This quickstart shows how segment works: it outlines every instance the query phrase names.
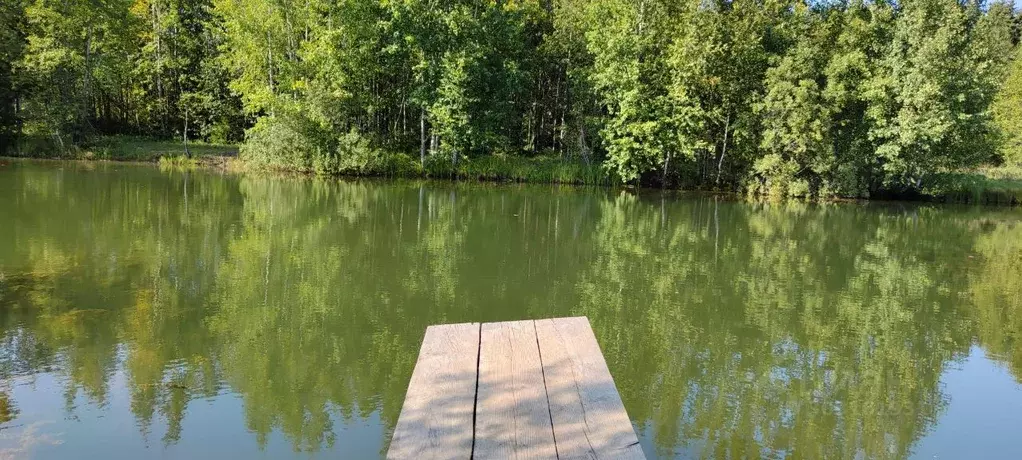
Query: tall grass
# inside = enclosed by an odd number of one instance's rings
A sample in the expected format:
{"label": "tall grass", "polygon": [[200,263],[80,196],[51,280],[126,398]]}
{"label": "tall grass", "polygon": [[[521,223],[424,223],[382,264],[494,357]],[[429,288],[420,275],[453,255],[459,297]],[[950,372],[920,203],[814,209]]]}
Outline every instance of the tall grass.
{"label": "tall grass", "polygon": [[923,192],[938,201],[964,203],[1006,205],[1022,205],[1022,166],[1012,166],[987,167],[961,173],[949,174],[934,186]]}
{"label": "tall grass", "polygon": [[458,179],[519,182],[554,183],[596,185],[609,185],[611,181],[609,176],[601,166],[588,164],[572,159],[564,159],[552,156],[542,156],[529,158],[497,155],[471,159],[460,162],[457,169]]}
{"label": "tall grass", "polygon": [[446,178],[464,180],[535,183],[551,183],[589,185],[610,185],[615,182],[600,165],[585,163],[576,159],[568,159],[552,156],[523,157],[500,155],[494,155],[460,160],[455,168],[450,159],[436,156],[428,158],[422,170],[422,176],[434,178]]}
{"label": "tall grass", "polygon": [[18,151],[19,156],[38,158],[57,158],[91,160],[134,161],[150,162],[158,161],[162,158],[190,157],[226,157],[237,156],[238,146],[189,141],[187,151],[182,141],[154,139],[144,137],[119,135],[97,137],[81,145],[62,144],[48,137],[27,136],[21,140]]}

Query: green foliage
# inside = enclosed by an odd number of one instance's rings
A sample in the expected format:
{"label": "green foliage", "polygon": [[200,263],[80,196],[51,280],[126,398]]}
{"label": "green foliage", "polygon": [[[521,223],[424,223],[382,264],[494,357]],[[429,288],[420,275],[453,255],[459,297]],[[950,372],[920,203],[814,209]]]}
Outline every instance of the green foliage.
{"label": "green foliage", "polygon": [[20,60],[25,47],[25,33],[26,27],[23,0],[12,1],[4,1],[0,6],[0,155],[11,152],[16,148],[21,129],[17,109],[20,103],[15,78],[15,63]]}
{"label": "green foliage", "polygon": [[524,158],[516,156],[502,156],[492,155],[472,159],[459,164],[457,177],[462,179],[519,182],[603,185],[612,183],[611,178],[602,167],[595,165],[588,165],[578,162],[550,156],[544,156],[533,158]]}
{"label": "green foliage", "polygon": [[634,2],[626,0],[597,3],[590,6],[588,14],[592,21],[586,34],[588,51],[593,55],[593,69],[590,78],[607,111],[601,134],[606,151],[606,168],[625,182],[637,182],[645,173],[661,171],[659,179],[664,183],[673,158],[677,163],[691,158],[698,144],[692,136],[700,121],[701,111],[685,90],[675,90],[671,86],[671,70],[667,58],[676,25],[670,20],[681,12],[670,2]]}
{"label": "green foliage", "polygon": [[240,154],[243,159],[257,166],[273,169],[287,169],[301,171],[314,171],[314,166],[329,167],[335,160],[334,139],[330,138],[329,133],[307,118],[300,115],[283,115],[260,118],[254,127],[247,132],[246,141],[241,150]]}
{"label": "green foliage", "polygon": [[1006,78],[1001,89],[998,93],[992,107],[993,115],[997,125],[1002,134],[1000,153],[1004,162],[1022,166],[1022,49],[1015,50],[1015,57],[1011,62]]}
{"label": "green foliage", "polygon": [[0,78],[0,137],[23,133],[68,154],[98,134],[126,134],[227,143],[245,139],[244,157],[257,167],[331,174],[421,174],[433,177],[460,177],[462,162],[493,156],[508,159],[551,153],[586,170],[596,164],[621,183],[712,189],[782,196],[867,197],[882,193],[914,194],[940,187],[947,176],[985,164],[1020,161],[1019,59],[1012,59],[1016,19],[1012,4],[927,0],[895,2],[810,2],[779,0],[680,2],[669,0],[526,1],[428,0],[120,0],[96,3],[21,0],[4,4],[7,27],[0,37]]}
{"label": "green foliage", "polygon": [[217,62],[222,42],[219,23],[208,0],[122,0],[98,2],[57,2],[46,0],[25,0],[24,8],[26,46],[20,58],[6,62],[15,62],[19,77],[20,118],[24,118],[24,133],[29,136],[48,137],[62,151],[69,152],[77,145],[89,144],[96,135],[121,134],[201,139],[222,143],[240,140],[244,120],[241,115],[239,98],[226,89],[230,76]]}
{"label": "green foliage", "polygon": [[442,140],[439,151],[452,157],[452,165],[456,165],[458,156],[463,154],[472,147],[473,141],[468,110],[468,106],[476,101],[466,92],[466,84],[468,80],[467,69],[471,57],[462,52],[445,56],[441,68],[441,76],[439,85],[437,89],[437,99],[430,111],[430,119],[435,129],[436,133]]}
{"label": "green foliage", "polygon": [[870,137],[876,141],[876,159],[884,186],[896,189],[919,188],[932,174],[976,166],[989,156],[992,150],[991,127],[988,108],[997,84],[988,77],[998,75],[987,71],[991,64],[978,59],[988,50],[978,50],[977,11],[952,0],[920,0],[905,3],[899,12],[892,31],[892,42],[879,63],[884,75],[874,78],[866,98],[871,106],[867,113],[871,123]]}
{"label": "green foliage", "polygon": [[820,188],[821,184],[815,183],[810,190],[810,181],[816,181],[831,169],[834,161],[834,146],[831,135],[832,125],[831,115],[832,105],[826,98],[826,78],[824,71],[835,38],[833,28],[827,18],[812,14],[802,7],[789,22],[794,43],[765,74],[766,95],[756,108],[763,120],[761,147],[764,154],[754,162],[752,169],[753,178],[749,188],[752,193],[767,193],[780,196],[806,196]]}
{"label": "green foliage", "polygon": [[50,136],[65,150],[73,144],[83,142],[98,131],[96,109],[102,105],[104,95],[121,93],[120,81],[128,76],[132,68],[132,61],[130,57],[131,35],[137,25],[134,16],[128,14],[129,1],[125,0],[100,3],[92,2],[53,2],[42,0],[35,0],[27,3],[25,10],[28,27],[27,45],[20,66],[27,90],[24,107],[26,121],[25,130],[27,135]]}
{"label": "green foliage", "polygon": [[139,136],[117,135],[92,137],[87,144],[67,146],[64,150],[52,137],[42,136],[24,136],[19,139],[19,156],[34,158],[61,158],[66,159],[147,162],[159,161],[164,159],[189,158],[195,159],[204,164],[218,164],[237,156],[239,148],[235,145],[211,143],[200,141],[190,141],[186,147],[180,140],[169,140]]}
{"label": "green foliage", "polygon": [[754,159],[759,156],[760,120],[754,109],[763,96],[765,74],[773,58],[783,51],[780,41],[788,13],[795,5],[776,1],[741,0],[732,2],[714,2],[712,8],[697,9],[685,28],[687,34],[675,47],[672,58],[676,79],[674,86],[698,98],[704,121],[698,136],[707,148],[699,148],[693,168],[696,182],[720,188],[734,189],[745,176]]}
{"label": "green foliage", "polygon": [[1022,204],[1022,168],[1015,166],[1005,166],[993,168],[983,168],[973,171],[958,173],[950,173],[939,176],[923,193],[933,197],[939,201],[983,204],[1016,205]]}
{"label": "green foliage", "polygon": [[158,163],[161,170],[167,170],[171,169],[176,170],[184,170],[195,169],[201,167],[201,164],[199,160],[193,157],[182,155],[177,156],[163,156],[159,158]]}

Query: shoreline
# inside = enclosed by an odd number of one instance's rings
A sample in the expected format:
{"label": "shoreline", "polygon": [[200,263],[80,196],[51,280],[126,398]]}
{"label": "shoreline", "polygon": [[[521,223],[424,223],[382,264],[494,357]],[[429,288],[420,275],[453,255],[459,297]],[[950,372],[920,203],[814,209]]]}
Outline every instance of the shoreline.
{"label": "shoreline", "polygon": [[328,174],[318,174],[312,171],[264,167],[239,158],[240,146],[197,143],[188,145],[192,157],[186,157],[183,145],[178,142],[128,138],[124,139],[111,138],[95,147],[75,149],[79,152],[69,155],[28,156],[0,156],[0,160],[37,160],[117,163],[154,165],[171,169],[202,169],[241,174],[263,174],[287,176],[328,177],[351,179],[399,179],[510,184],[541,184],[635,190],[660,190],[717,195],[735,199],[847,203],[852,202],[921,202],[945,204],[987,205],[1007,207],[1022,206],[1022,168],[987,168],[954,174],[946,191],[930,194],[924,192],[904,193],[883,193],[867,198],[832,197],[792,198],[764,196],[750,197],[743,193],[693,188],[636,186],[615,182],[597,165],[590,165],[550,156],[526,157],[485,157],[461,162],[454,171],[446,162],[439,167],[428,164],[424,168],[408,155],[394,154],[390,163],[367,168],[361,172],[351,171]]}

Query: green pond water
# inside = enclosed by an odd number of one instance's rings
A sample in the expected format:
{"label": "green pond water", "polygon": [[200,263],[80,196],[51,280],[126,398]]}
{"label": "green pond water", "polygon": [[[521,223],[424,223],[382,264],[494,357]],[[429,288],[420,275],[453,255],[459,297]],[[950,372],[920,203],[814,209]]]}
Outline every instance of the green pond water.
{"label": "green pond water", "polygon": [[837,458],[1022,458],[1022,210],[909,204],[751,204],[698,195],[560,187],[424,182],[348,181],[159,170],[156,166],[2,160],[0,164],[0,458],[378,458],[385,454],[427,324],[588,315],[645,453],[650,458],[764,457]]}

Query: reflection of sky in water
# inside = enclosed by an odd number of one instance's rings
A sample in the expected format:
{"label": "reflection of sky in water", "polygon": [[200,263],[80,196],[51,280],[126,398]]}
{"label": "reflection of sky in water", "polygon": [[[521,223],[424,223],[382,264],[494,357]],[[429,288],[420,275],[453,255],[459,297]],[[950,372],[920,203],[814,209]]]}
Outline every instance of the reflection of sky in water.
{"label": "reflection of sky in water", "polygon": [[[277,430],[270,436],[264,449],[260,450],[252,434],[246,430],[241,398],[229,393],[190,401],[184,418],[181,439],[165,447],[161,439],[167,428],[166,421],[157,416],[147,434],[143,437],[131,411],[126,374],[118,370],[110,380],[109,399],[104,407],[98,407],[79,394],[70,413],[65,411],[63,398],[53,396],[62,393],[66,386],[49,373],[11,379],[12,398],[27,409],[14,422],[0,433],[0,458],[134,458],[149,457],[203,459],[247,458],[279,458],[296,456],[289,441]],[[1022,422],[1022,387],[1002,364],[987,358],[982,348],[975,346],[963,362],[949,367],[940,380],[950,402],[936,426],[916,444],[912,458],[975,458],[981,445],[983,452],[997,452],[996,456],[983,455],[987,458],[1022,459],[1022,446],[1018,437]],[[335,446],[305,456],[323,458],[376,458],[385,433],[376,411],[367,417],[335,424]],[[647,457],[657,458],[650,426],[639,424],[635,426]],[[679,458],[699,457],[701,442],[674,450]]]}
{"label": "reflection of sky in water", "polygon": [[987,358],[981,347],[974,346],[966,360],[959,365],[950,366],[943,376],[941,382],[950,399],[949,405],[936,426],[917,443],[913,453],[914,458],[940,458],[945,459],[988,458],[1022,459],[1022,384],[1017,383],[1003,364]]}
{"label": "reflection of sky in water", "polygon": [[[291,442],[276,429],[269,437],[262,451],[255,441],[255,435],[247,431],[242,400],[237,395],[226,393],[210,398],[199,398],[189,401],[182,424],[182,437],[166,447],[161,439],[167,431],[167,421],[156,415],[146,435],[142,435],[131,407],[127,376],[121,369],[112,376],[106,406],[99,407],[80,394],[74,399],[74,408],[70,413],[65,410],[62,394],[66,385],[52,374],[42,373],[32,377],[18,377],[11,384],[13,398],[22,409],[20,416],[0,433],[0,460],[22,458],[55,459],[80,458],[100,459],[137,458],[238,459],[269,459],[299,457],[320,458],[377,458],[384,433],[378,413],[334,425],[336,440],[332,448],[322,445],[318,453],[299,455],[293,451]],[[334,410],[335,421],[342,416]]]}
{"label": "reflection of sky in water", "polygon": [[[1022,384],[1017,383],[1003,363],[989,359],[981,347],[974,346],[966,359],[959,364],[950,366],[941,378],[941,385],[949,398],[949,405],[934,428],[917,442],[911,458],[924,459],[952,459],[983,458],[1022,459],[1022,444],[1018,441],[1022,428]],[[656,457],[657,453],[651,430],[647,425],[635,425],[646,456],[651,459]],[[704,444],[697,440],[684,448],[679,447],[672,453],[678,458],[699,458]]]}

